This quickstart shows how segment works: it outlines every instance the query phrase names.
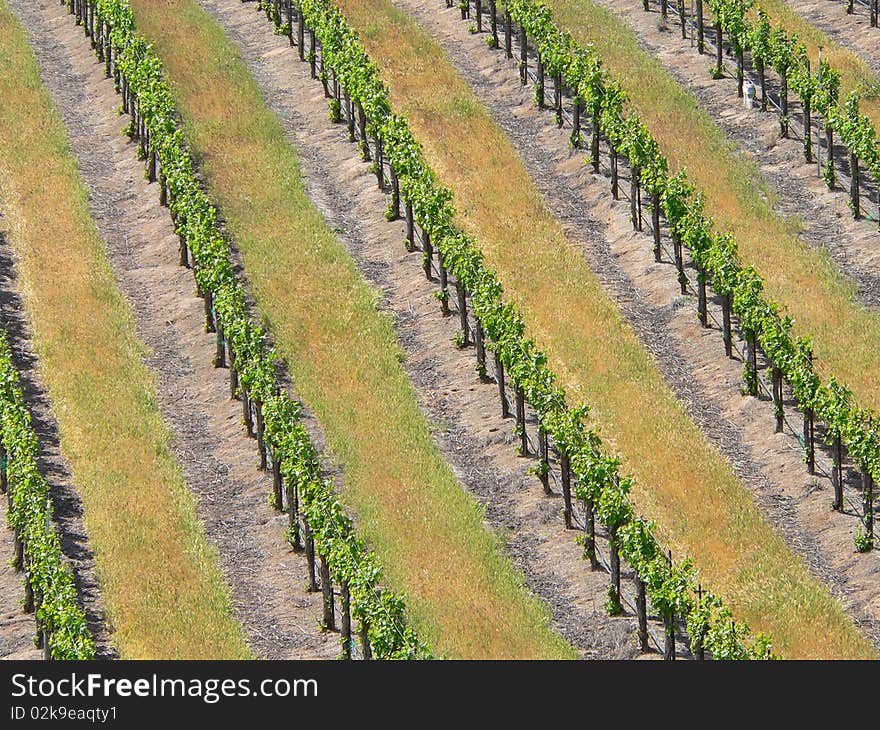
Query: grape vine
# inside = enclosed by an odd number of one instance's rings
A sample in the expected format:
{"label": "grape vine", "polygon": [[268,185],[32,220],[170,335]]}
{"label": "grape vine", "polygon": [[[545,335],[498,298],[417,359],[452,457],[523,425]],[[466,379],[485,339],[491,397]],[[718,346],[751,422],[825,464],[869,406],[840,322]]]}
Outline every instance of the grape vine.
{"label": "grape vine", "polygon": [[[148,176],[160,183],[160,201],[168,206],[180,241],[181,264],[190,260],[198,289],[205,300],[207,329],[216,332],[219,364],[228,352],[234,391],[242,398],[248,430],[255,428],[262,464],[271,459],[276,477],[272,502],[280,510],[283,490],[286,484],[291,527],[288,538],[298,547],[300,538],[298,517],[302,517],[309,543],[327,567],[351,605],[342,604],[360,624],[364,653],[383,659],[432,659],[429,649],[407,623],[405,597],[381,587],[383,571],[361,538],[334,492],[331,482],[323,476],[317,453],[300,418],[302,407],[280,387],[276,372],[276,355],[262,327],[250,317],[243,289],[234,272],[229,244],[222,235],[216,210],[201,187],[158,55],[136,30],[133,12],[126,0],[65,0],[69,10],[84,27],[108,76],[113,76],[123,97],[123,111],[131,115],[130,131],[146,160]],[[343,654],[350,657],[349,637],[343,636]]]}
{"label": "grape vine", "polygon": [[12,361],[12,354],[7,334],[0,331],[0,471],[0,485],[7,493],[9,504],[6,520],[15,533],[16,554],[14,560],[16,567],[24,572],[26,584],[25,609],[34,610],[38,627],[37,643],[43,646],[45,657],[60,660],[86,660],[95,658],[95,645],[79,602],[72,572],[64,561],[59,536],[51,526],[53,512],[48,484],[38,470],[39,445],[19,382],[19,374]]}
{"label": "grape vine", "polygon": [[[780,314],[778,305],[765,299],[763,280],[753,267],[740,264],[735,241],[729,234],[717,231],[711,218],[705,214],[703,200],[683,172],[672,175],[655,139],[634,112],[626,112],[626,95],[603,67],[593,47],[582,47],[555,26],[549,8],[532,0],[507,0],[506,9],[544,56],[563,59],[560,71],[567,84],[588,107],[600,111],[594,137],[603,132],[612,148],[627,158],[632,169],[638,170],[641,184],[658,201],[676,244],[686,245],[699,272],[738,318],[743,332],[760,346],[779,377],[790,384],[799,410],[830,425],[829,439],[839,435],[859,469],[873,482],[880,476],[880,431],[874,414],[856,403],[852,392],[832,376],[823,384],[813,367],[810,337],[794,338],[792,319]],[[859,113],[857,95],[849,96],[842,112],[834,111],[839,78],[824,62],[811,95],[816,107],[835,117],[838,133],[852,145],[863,160],[871,159],[880,180],[874,129]],[[759,34],[775,49],[766,62],[787,75],[795,89],[802,89],[806,77],[791,70],[802,67],[803,47],[777,30],[768,34],[765,29]],[[873,542],[871,501],[866,497],[865,531],[860,541],[868,550]],[[745,377],[751,388],[757,387],[752,365],[747,362]]]}
{"label": "grape vine", "polygon": [[[547,364],[547,357],[525,333],[523,317],[513,303],[503,301],[503,288],[495,272],[487,266],[476,241],[456,227],[452,192],[439,183],[404,117],[393,112],[387,88],[358,37],[331,0],[301,0],[295,4],[302,23],[320,43],[323,73],[329,72],[367,120],[366,134],[377,140],[390,165],[414,219],[433,247],[439,250],[444,265],[468,294],[487,346],[501,362],[513,386],[538,413],[541,433],[550,435],[577,482],[575,493],[614,533],[613,548],[639,575],[654,606],[671,620],[674,616],[685,619],[699,606],[701,613],[701,639],[718,657],[773,658],[768,637],[754,637],[743,623],[730,632],[731,616],[716,596],[698,592],[697,575],[688,561],[672,563],[654,536],[654,525],[637,515],[626,495],[633,481],[619,473],[619,461],[606,453],[598,434],[587,426],[588,406],[568,406],[565,393]],[[584,73],[584,85],[575,87],[588,108],[597,102],[596,91],[605,94],[604,78],[593,53],[574,49],[571,44],[545,43],[540,47],[547,72],[567,74],[573,67]],[[606,129],[623,137],[635,133],[644,146],[643,175],[646,180],[667,181],[666,163],[643,127],[636,129],[620,114]],[[519,3],[526,29],[549,25],[549,11],[541,6]],[[669,207],[685,202],[675,197]]]}
{"label": "grape vine", "polygon": [[[827,126],[839,135],[839,139],[848,149],[855,162],[851,162],[853,176],[859,175],[857,166],[860,162],[874,181],[880,184],[880,146],[876,130],[870,119],[859,111],[859,91],[853,91],[843,100],[839,99],[840,73],[823,60],[817,69],[812,70],[806,46],[798,38],[796,34],[788,34],[782,26],[773,26],[764,10],[758,9],[753,18],[749,15],[755,0],[706,0],[717,24],[719,49],[722,41],[721,31],[725,32],[737,57],[740,94],[742,96],[743,54],[748,50],[759,73],[762,95],[765,100],[764,68],[773,68],[781,78],[781,122],[783,135],[788,134],[788,89],[800,97],[806,110],[815,111],[823,117]],[[812,139],[810,134],[805,134],[805,155],[810,159]],[[831,174],[824,177],[833,185],[833,167]],[[852,203],[857,216],[857,197]]]}

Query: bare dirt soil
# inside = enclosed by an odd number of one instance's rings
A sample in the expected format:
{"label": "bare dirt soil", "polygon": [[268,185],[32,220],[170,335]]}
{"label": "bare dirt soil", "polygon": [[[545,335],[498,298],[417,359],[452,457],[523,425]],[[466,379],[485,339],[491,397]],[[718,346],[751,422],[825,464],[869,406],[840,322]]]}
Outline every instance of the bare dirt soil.
{"label": "bare dirt soil", "polygon": [[[584,153],[570,148],[569,129],[557,129],[551,112],[535,108],[532,88],[520,86],[515,61],[506,60],[504,52],[487,48],[484,35],[470,34],[456,7],[448,10],[434,0],[399,0],[398,6],[410,13],[439,43],[511,139],[551,210],[562,222],[570,239],[582,248],[589,263],[656,360],[666,380],[710,440],[725,454],[771,523],[816,576],[825,582],[873,642],[880,647],[880,554],[856,554],[852,540],[860,524],[854,515],[831,511],[832,492],[828,453],[819,453],[819,474],[810,477],[803,463],[803,453],[795,432],[800,426],[798,413],[788,410],[789,425],[783,434],[774,434],[775,416],[766,396],[760,399],[740,396],[742,360],[725,358],[718,324],[721,311],[710,301],[710,329],[699,327],[694,297],[682,297],[668,255],[661,264],[654,264],[650,232],[634,233],[629,218],[629,202],[612,200],[605,174],[594,175],[583,163]],[[859,499],[854,472],[848,472],[848,498]]]}
{"label": "bare dirt soil", "polygon": [[[587,658],[627,658],[639,655],[633,614],[610,618],[603,609],[609,580],[603,571],[591,572],[572,531],[565,530],[560,517],[561,499],[545,496],[538,480],[527,472],[534,461],[515,455],[513,419],[502,420],[496,385],[490,379],[482,383],[475,373],[474,347],[458,350],[451,341],[459,328],[452,293],[452,314],[444,319],[434,295],[438,282],[428,282],[421,271],[421,255],[404,251],[404,221],[387,222],[383,216],[387,197],[377,189],[376,178],[359,158],[343,124],[335,125],[328,121],[328,108],[321,84],[309,78],[308,64],[301,64],[287,38],[273,35],[271,26],[254,5],[234,0],[203,0],[201,4],[219,20],[238,46],[261,87],[268,104],[282,119],[290,139],[299,151],[309,195],[336,230],[366,278],[380,293],[380,307],[392,316],[406,357],[404,365],[417,390],[420,405],[431,421],[436,442],[462,484],[485,505],[487,525],[505,540],[507,553],[525,575],[527,586],[550,606],[555,627]],[[660,637],[659,624],[653,623],[653,632]]]}
{"label": "bare dirt soil", "polygon": [[244,433],[240,403],[229,396],[228,370],[213,367],[215,336],[204,332],[204,304],[195,294],[192,272],[178,265],[178,242],[167,211],[158,204],[158,187],[145,181],[143,164],[137,160],[135,147],[122,133],[127,119],[117,113],[121,103],[83,34],[63,7],[48,0],[29,2],[14,0],[11,5],[30,32],[43,77],[64,119],[81,174],[88,188],[91,212],[107,245],[110,262],[135,315],[138,336],[149,348],[147,362],[154,375],[161,413],[173,432],[173,451],[198,502],[198,512],[211,543],[217,548],[223,571],[231,587],[236,616],[243,626],[253,653],[260,658],[334,658],[339,652],[338,637],[320,632],[321,594],[308,594],[306,563],[284,540],[287,517],[271,511],[266,498],[271,489],[271,475],[259,471],[255,442]]}

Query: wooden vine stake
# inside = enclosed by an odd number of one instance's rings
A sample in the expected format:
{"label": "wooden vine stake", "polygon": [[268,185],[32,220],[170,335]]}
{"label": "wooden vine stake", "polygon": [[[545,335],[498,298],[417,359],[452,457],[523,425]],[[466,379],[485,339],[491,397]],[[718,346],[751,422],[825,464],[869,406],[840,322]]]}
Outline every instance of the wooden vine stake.
{"label": "wooden vine stake", "polygon": [[537,77],[535,89],[535,101],[539,109],[545,109],[545,90],[544,67],[543,61],[540,52],[538,52],[536,62],[536,75]]}
{"label": "wooden vine stake", "polygon": [[319,557],[321,578],[321,585],[323,601],[323,617],[322,621],[323,629],[327,631],[333,631],[336,629],[335,618],[335,607],[333,589],[328,562],[322,553]]}
{"label": "wooden vine stake", "polygon": [[29,572],[30,563],[27,557],[27,553],[24,549],[24,545],[22,541],[21,563],[23,567],[22,569],[25,574],[24,586],[23,613],[35,613],[35,600],[32,582]]}
{"label": "wooden vine stake", "polygon": [[369,624],[365,619],[361,619],[360,624],[360,629],[359,633],[364,660],[372,660],[372,653],[369,635]]}
{"label": "wooden vine stake", "polygon": [[405,207],[406,229],[406,245],[407,251],[411,252],[415,250],[414,224],[413,209],[412,203],[408,200],[406,200]]}
{"label": "wooden vine stake", "polygon": [[787,70],[783,70],[780,74],[780,91],[781,113],[780,119],[781,131],[781,136],[788,139],[789,133],[789,109],[788,86],[788,77]]}
{"label": "wooden vine stake", "polygon": [[[700,630],[698,641],[696,656],[697,660],[701,661],[705,660],[705,641],[706,627],[704,624]],[[703,594],[701,584],[698,584],[696,589],[697,593],[697,605],[702,605],[702,598]]]}
{"label": "wooden vine stake", "polygon": [[477,317],[474,332],[474,337],[477,362],[477,371],[481,379],[485,379],[487,371],[486,368],[485,345],[483,329],[481,321]]}
{"label": "wooden vine stake", "polygon": [[744,67],[744,49],[743,42],[741,41],[736,44],[737,72],[737,82],[738,98],[743,98],[744,94],[744,78],[745,74]]}
{"label": "wooden vine stake", "polygon": [[230,398],[235,399],[238,394],[238,373],[234,365],[235,357],[231,341],[227,340],[227,352],[229,364],[230,378]]}
{"label": "wooden vine stake", "polygon": [[572,132],[570,137],[570,141],[573,148],[577,149],[581,147],[582,142],[581,137],[581,114],[583,106],[583,102],[579,96],[575,96],[573,103],[573,121]]}
{"label": "wooden vine stake", "polygon": [[859,160],[855,153],[851,151],[850,156],[850,171],[851,175],[850,196],[850,204],[854,219],[861,219],[859,181]]}
{"label": "wooden vine stake", "polygon": [[554,105],[557,127],[561,129],[563,125],[563,83],[561,73],[557,72],[554,76]]}
{"label": "wooden vine stake", "polygon": [[[18,529],[15,529],[13,536],[13,565],[17,573],[24,571],[24,561],[25,545]],[[9,497],[10,509],[12,504],[12,492],[10,489]]]}
{"label": "wooden vine stake", "polygon": [[299,517],[299,507],[298,490],[295,480],[287,480],[287,487],[288,530],[288,539],[295,552],[299,552],[303,547],[300,540]]}
{"label": "wooden vine stake", "polygon": [[652,194],[652,200],[651,204],[652,212],[652,229],[654,245],[653,250],[655,262],[659,263],[661,260],[661,240],[660,217],[660,193],[655,190]]}
{"label": "wooden vine stake", "polygon": [[584,549],[586,557],[590,560],[591,570],[596,571],[600,568],[596,548],[595,514],[593,503],[588,499],[584,499],[585,512],[584,539]]}
{"label": "wooden vine stake", "polygon": [[380,191],[384,190],[384,176],[383,153],[383,147],[381,139],[377,136],[375,140],[375,171],[377,179],[377,186]]}
{"label": "wooden vine stake", "polygon": [[360,142],[359,147],[363,161],[371,161],[371,156],[370,147],[368,143],[366,130],[367,122],[366,115],[360,103],[356,103],[358,118],[358,129]]}
{"label": "wooden vine stake", "polygon": [[341,604],[341,627],[342,655],[343,659],[348,660],[352,659],[352,640],[351,621],[350,598],[350,592],[347,580],[341,584],[340,596]]}
{"label": "wooden vine stake", "polygon": [[283,511],[283,481],[280,466],[280,457],[277,451],[273,448],[272,455],[273,494],[273,506],[276,511]]}
{"label": "wooden vine stake", "polygon": [[316,577],[315,562],[315,548],[314,539],[307,519],[303,519],[303,523],[305,544],[305,549],[309,580],[307,592],[317,592],[318,588]]}
{"label": "wooden vine stake", "polygon": [[573,529],[572,516],[573,518],[571,495],[571,473],[570,458],[567,453],[563,450],[560,455],[561,477],[564,505],[564,510],[563,514],[566,529]]}
{"label": "wooden vine stake", "polygon": [[215,331],[213,309],[213,294],[208,290],[203,293],[205,320],[205,329],[206,333],[214,333]]}
{"label": "wooden vine stake", "polygon": [[697,273],[698,293],[698,315],[701,326],[704,328],[708,327],[707,281],[706,273],[701,269]]}
{"label": "wooden vine stake", "polygon": [[448,274],[444,262],[442,253],[438,248],[437,255],[438,262],[439,282],[440,287],[439,296],[441,304],[441,311],[443,316],[448,316],[450,313],[449,305],[448,282]]}
{"label": "wooden vine stake", "polygon": [[350,142],[354,142],[356,140],[355,131],[355,115],[354,104],[348,91],[349,90],[344,90],[344,99],[345,105],[348,136]]}
{"label": "wooden vine stake", "polygon": [[549,483],[549,439],[546,431],[543,426],[539,426],[538,437],[539,464],[537,473],[542,484],[544,493],[549,496],[553,494]]}
{"label": "wooden vine stake", "polygon": [[[804,155],[806,163],[812,163],[812,125],[811,102],[811,94],[805,94],[802,103],[804,122]],[[807,71],[809,74],[809,61],[807,61]]]}
{"label": "wooden vine stake", "polygon": [[843,481],[842,458],[842,440],[840,432],[835,429],[832,445],[833,464],[832,473],[832,481],[835,493],[833,509],[843,512]]}
{"label": "wooden vine stake", "polygon": [[[812,408],[806,408],[804,411],[804,426],[803,428],[804,444],[806,452],[806,462],[809,475],[815,474],[815,435],[814,412]],[[812,366],[813,356],[811,350],[807,354],[808,363]]]}
{"label": "wooden vine stake", "polygon": [[721,296],[722,302],[722,322],[723,338],[726,356],[731,359],[733,355],[732,340],[731,311],[731,299],[730,294],[725,294]]}
{"label": "wooden vine stake", "polygon": [[502,409],[502,418],[507,418],[510,414],[510,412],[505,390],[505,376],[503,364],[497,350],[494,354],[496,377],[498,385]]}
{"label": "wooden vine stake", "polygon": [[399,181],[395,170],[393,166],[389,165],[391,185],[391,198],[389,207],[385,217],[392,222],[400,217],[400,190]]}
{"label": "wooden vine stake", "polygon": [[250,437],[255,437],[250,401],[250,400],[244,387],[241,387],[241,396],[243,415],[243,419],[245,423],[247,435]]}
{"label": "wooden vine stake", "polygon": [[497,22],[497,13],[496,0],[489,0],[490,30],[491,28],[492,43],[491,47],[496,50],[499,46],[499,42]]}
{"label": "wooden vine stake", "polygon": [[771,370],[772,376],[772,394],[775,414],[776,418],[775,433],[782,433],[784,425],[784,414],[783,385],[782,374],[778,367],[773,365]]}
{"label": "wooden vine stake", "polygon": [[212,364],[216,368],[226,368],[226,349],[222,326],[218,319],[215,323],[215,353]]}
{"label": "wooden vine stake", "polygon": [[610,150],[611,184],[611,189],[612,195],[615,200],[619,200],[618,158],[618,154],[616,149],[612,145]]}
{"label": "wooden vine stake", "polygon": [[264,435],[265,435],[261,403],[258,399],[254,399],[253,402],[256,424],[256,436],[259,455],[259,468],[262,472],[267,470],[267,452],[264,441]]}
{"label": "wooden vine stake", "polygon": [[186,268],[189,268],[189,263],[188,246],[186,240],[183,235],[179,235],[179,265]]}
{"label": "wooden vine stake", "polygon": [[0,494],[7,494],[8,490],[8,455],[4,446],[0,442]]}
{"label": "wooden vine stake", "polygon": [[747,330],[746,335],[747,367],[746,373],[748,393],[751,397],[758,397],[757,351],[757,345],[755,331]]}
{"label": "wooden vine stake", "polygon": [[648,639],[647,618],[647,605],[645,584],[637,574],[635,580],[637,593],[636,594],[636,608],[638,624],[638,634],[640,649],[641,653],[647,653],[649,649]]}
{"label": "wooden vine stake", "polygon": [[610,575],[611,583],[609,591],[608,613],[612,615],[618,615],[622,613],[621,598],[621,570],[618,534],[619,525],[613,525],[609,531],[610,569]]}
{"label": "wooden vine stake", "polygon": [[768,102],[766,84],[766,66],[763,58],[754,59],[757,68],[759,79],[759,83],[761,94],[761,111],[766,112]]}
{"label": "wooden vine stake", "polygon": [[456,284],[457,298],[457,305],[459,316],[462,336],[461,341],[462,346],[469,344],[470,338],[470,330],[467,313],[466,289],[459,280]]}
{"label": "wooden vine stake", "polygon": [[[664,645],[664,660],[672,661],[676,659],[675,641],[675,617],[674,610],[663,611],[664,631],[665,640]],[[668,553],[668,563],[671,568],[672,565],[672,556],[671,549]]]}
{"label": "wooden vine stake", "polygon": [[705,51],[704,26],[703,15],[703,0],[696,0],[696,13],[697,35],[697,49],[699,54],[703,55]]}
{"label": "wooden vine stake", "polygon": [[515,387],[515,394],[516,422],[516,429],[520,437],[520,444],[519,451],[521,456],[528,456],[528,438],[525,421],[525,398],[523,389],[520,387]]}
{"label": "wooden vine stake", "polygon": [[687,279],[684,270],[683,246],[680,237],[673,232],[672,235],[674,255],[675,263],[677,271],[677,275],[680,286],[680,294],[685,295],[687,291],[686,287],[687,283]]}
{"label": "wooden vine stake", "polygon": [[[834,152],[834,131],[831,125],[826,123],[825,129],[826,139],[827,165],[829,169],[833,171],[835,163]],[[828,189],[834,189],[834,178],[833,176],[827,180]]]}
{"label": "wooden vine stake", "polygon": [[422,236],[424,249],[423,256],[423,269],[427,280],[432,281],[432,268],[433,248],[429,233],[423,229]]}
{"label": "wooden vine stake", "polygon": [[633,168],[631,171],[630,194],[630,208],[631,222],[634,230],[639,230],[640,217],[638,211],[638,198],[639,176],[638,168]]}

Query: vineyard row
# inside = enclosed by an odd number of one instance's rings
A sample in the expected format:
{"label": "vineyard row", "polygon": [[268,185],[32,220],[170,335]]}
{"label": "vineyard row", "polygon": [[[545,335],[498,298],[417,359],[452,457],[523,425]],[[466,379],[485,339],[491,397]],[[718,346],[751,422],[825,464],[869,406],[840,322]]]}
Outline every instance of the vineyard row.
{"label": "vineyard row", "polygon": [[215,367],[230,367],[230,395],[241,398],[247,434],[257,439],[261,470],[273,469],[272,505],[279,510],[286,504],[289,515],[288,539],[295,549],[305,549],[309,571],[309,590],[317,590],[316,571],[320,571],[324,603],[324,626],[335,628],[333,582],[339,585],[342,609],[341,633],[343,657],[351,659],[353,646],[352,618],[358,620],[362,657],[386,659],[431,658],[430,651],[407,623],[404,597],[381,587],[382,572],[335,495],[331,481],[323,476],[318,455],[301,420],[302,407],[279,386],[276,356],[262,327],[251,318],[243,289],[235,274],[230,247],[219,228],[217,212],[199,184],[160,61],[150,45],[135,31],[133,13],[125,0],[66,0],[68,11],[75,16],[122,97],[123,113],[130,115],[129,137],[138,143],[138,153],[145,162],[147,179],[159,184],[159,203],[168,207],[180,242],[180,264],[192,268],[199,295],[204,299],[206,330],[216,335]]}
{"label": "vineyard row", "polygon": [[24,611],[35,614],[37,626],[36,644],[43,649],[45,659],[70,660],[86,660],[95,658],[95,644],[79,602],[73,574],[69,566],[65,563],[58,534],[52,525],[53,506],[48,483],[38,470],[40,447],[20,384],[20,375],[15,367],[7,332],[0,332],[0,491],[7,494],[9,508],[7,514],[8,525],[14,532],[13,566],[24,574]]}
{"label": "vineyard row", "polygon": [[[804,441],[808,471],[815,473],[816,421],[826,423],[825,439],[833,448],[834,509],[844,510],[842,458],[844,445],[863,476],[863,530],[855,537],[858,550],[871,550],[874,540],[873,504],[875,479],[880,472],[880,435],[874,414],[856,404],[852,392],[832,376],[824,385],[812,364],[812,349],[809,337],[793,339],[791,318],[779,315],[779,307],[763,296],[763,281],[753,267],[739,264],[736,242],[730,234],[715,231],[712,219],[704,214],[703,199],[682,171],[672,176],[658,143],[635,113],[625,114],[626,95],[603,67],[594,49],[579,47],[567,34],[556,28],[548,8],[527,0],[509,1],[504,16],[505,48],[512,58],[513,23],[518,23],[521,79],[526,84],[529,38],[537,50],[543,70],[555,81],[557,120],[561,125],[563,87],[574,90],[572,144],[582,145],[581,114],[586,109],[591,119],[590,161],[595,171],[599,170],[599,139],[604,136],[611,148],[612,192],[616,192],[619,157],[626,158],[632,171],[632,224],[637,230],[641,222],[641,189],[650,195],[655,261],[661,261],[661,213],[673,239],[675,260],[682,294],[687,293],[683,248],[688,249],[697,272],[698,315],[703,327],[708,326],[707,289],[709,285],[722,302],[724,347],[728,357],[733,355],[732,314],[737,316],[746,346],[744,377],[747,393],[758,396],[757,350],[759,346],[771,364],[772,398],[779,432],[784,418],[783,385],[789,383],[796,403],[804,416]],[[493,45],[497,43],[497,26],[493,23]]]}
{"label": "vineyard row", "polygon": [[[803,137],[804,155],[808,164],[813,162],[812,122],[814,111],[820,126],[824,117],[827,159],[819,174],[831,190],[836,184],[834,133],[838,133],[845,148],[850,186],[850,208],[856,220],[862,217],[860,183],[862,166],[875,184],[880,184],[880,149],[875,128],[869,119],[859,111],[859,94],[853,91],[840,103],[840,74],[823,58],[813,74],[805,45],[794,36],[788,36],[781,27],[774,28],[763,11],[758,9],[755,23],[746,18],[752,7],[752,0],[706,0],[715,19],[711,27],[714,32],[715,65],[712,71],[714,79],[723,77],[724,32],[737,63],[736,72],[739,98],[743,97],[747,50],[750,55],[760,93],[760,105],[763,112],[768,108],[767,71],[773,69],[779,77],[779,99],[778,108],[781,136],[789,137],[791,117],[789,91],[793,92],[800,98],[805,132]],[[689,19],[681,2],[675,10],[679,17],[683,38],[689,22],[696,30],[696,47],[698,54],[706,53],[706,43],[702,0],[697,0],[696,17]],[[669,7],[666,0],[659,0],[661,16],[667,17]],[[644,11],[650,11],[650,0],[643,0]],[[817,131],[817,148],[821,151],[820,131]]]}
{"label": "vineyard row", "polygon": [[479,375],[486,375],[486,349],[493,351],[503,408],[505,378],[509,378],[516,397],[517,431],[525,443],[525,403],[530,404],[539,418],[537,473],[544,479],[549,469],[548,458],[550,438],[559,455],[566,527],[573,527],[572,497],[582,500],[585,512],[584,540],[585,556],[595,564],[595,519],[605,525],[609,535],[611,581],[607,605],[611,613],[620,611],[620,565],[623,558],[635,571],[641,636],[645,637],[644,604],[646,596],[666,624],[665,656],[673,658],[676,617],[686,623],[692,651],[699,657],[707,651],[715,658],[770,658],[769,638],[753,638],[747,626],[735,622],[718,597],[698,589],[695,571],[689,559],[675,564],[653,535],[653,525],[637,516],[628,498],[634,480],[620,473],[620,461],[606,452],[598,435],[586,426],[587,406],[568,407],[564,391],[532,339],[526,337],[522,315],[513,304],[502,300],[503,289],[495,273],[487,267],[476,242],[453,225],[452,192],[440,185],[403,117],[394,113],[378,70],[338,9],[329,2],[305,0],[297,7],[293,2],[271,1],[261,3],[279,33],[289,35],[291,44],[299,47],[300,59],[309,61],[316,78],[320,50],[320,76],[334,121],[342,121],[341,110],[345,107],[353,140],[357,131],[362,158],[372,161],[380,188],[385,189],[384,164],[389,167],[387,219],[406,216],[408,248],[414,248],[414,231],[417,224],[423,244],[423,269],[430,280],[435,252],[440,273],[440,302],[448,299],[449,273],[454,277],[463,329],[455,339],[460,346],[471,343],[466,319],[469,299],[476,321],[473,333]]}

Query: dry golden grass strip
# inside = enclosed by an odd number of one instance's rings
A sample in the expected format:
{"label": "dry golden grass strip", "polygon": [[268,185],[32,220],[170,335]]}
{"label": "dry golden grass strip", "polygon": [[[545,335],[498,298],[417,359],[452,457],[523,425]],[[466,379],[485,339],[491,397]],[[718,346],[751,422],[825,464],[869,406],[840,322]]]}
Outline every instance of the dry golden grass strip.
{"label": "dry golden grass strip", "polygon": [[391,584],[405,592],[414,625],[435,652],[454,657],[490,658],[573,658],[574,650],[548,628],[548,610],[523,588],[522,579],[502,555],[498,539],[484,528],[481,509],[461,487],[438,451],[405,373],[391,320],[376,311],[377,294],[367,286],[348,253],[305,194],[296,152],[287,142],[279,119],[270,111],[229,38],[194,0],[136,0],[132,5],[140,32],[155,44],[174,89],[192,148],[201,162],[208,186],[234,237],[260,309],[293,376],[296,390],[317,416],[332,451],[343,467],[346,501],[354,508],[360,530],[378,555]]}
{"label": "dry golden grass strip", "polygon": [[477,237],[510,296],[523,310],[528,330],[546,352],[573,400],[589,404],[603,435],[623,454],[624,470],[638,477],[633,497],[642,514],[657,520],[662,534],[677,551],[693,557],[705,580],[754,629],[772,634],[775,649],[790,657],[873,656],[873,651],[825,588],[813,578],[762,517],[745,487],[738,481],[725,458],[711,446],[664,383],[661,373],[547,208],[510,143],[434,41],[399,9],[386,0],[341,0],[337,3],[357,31],[390,87],[393,106],[407,115],[433,166],[454,192],[460,224]]}
{"label": "dry golden grass strip", "polygon": [[63,452],[83,501],[85,526],[94,552],[115,644],[123,658],[243,659],[249,656],[240,627],[233,618],[229,593],[196,515],[194,502],[169,447],[170,434],[159,414],[152,377],[144,362],[145,348],[136,338],[132,312],[116,285],[103,242],[91,218],[85,188],[79,178],[63,124],[41,80],[23,28],[0,0],[0,210],[4,211],[3,232],[17,259],[16,272],[39,359],[39,372],[54,406]]}

